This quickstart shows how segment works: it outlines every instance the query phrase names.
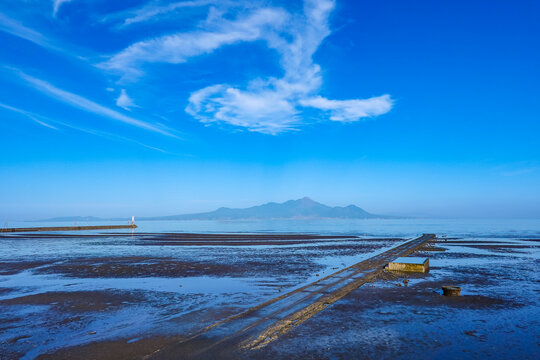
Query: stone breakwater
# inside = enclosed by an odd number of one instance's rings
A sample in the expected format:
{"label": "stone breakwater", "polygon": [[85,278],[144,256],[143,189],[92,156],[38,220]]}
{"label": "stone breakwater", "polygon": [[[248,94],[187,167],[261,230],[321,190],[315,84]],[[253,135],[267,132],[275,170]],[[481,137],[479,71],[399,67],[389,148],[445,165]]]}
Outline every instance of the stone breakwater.
{"label": "stone breakwater", "polygon": [[66,231],[89,230],[95,230],[118,229],[122,229],[137,228],[137,225],[133,224],[127,225],[112,225],[90,226],[75,226],[53,227],[40,227],[18,228],[0,228],[0,232],[25,232],[48,231]]}

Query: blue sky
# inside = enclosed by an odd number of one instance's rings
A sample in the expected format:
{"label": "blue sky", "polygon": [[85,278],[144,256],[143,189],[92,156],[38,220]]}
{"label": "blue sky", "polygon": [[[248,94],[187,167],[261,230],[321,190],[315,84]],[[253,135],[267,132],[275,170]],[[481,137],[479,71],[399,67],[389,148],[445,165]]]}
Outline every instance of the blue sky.
{"label": "blue sky", "polygon": [[0,143],[0,221],[72,215],[117,216],[154,216],[211,210],[220,206],[240,207],[307,196],[330,205],[355,204],[375,213],[437,217],[540,217],[540,74],[539,1],[368,1],[322,0],[289,1],[135,0],[112,2],[104,0],[3,0],[0,5]]}

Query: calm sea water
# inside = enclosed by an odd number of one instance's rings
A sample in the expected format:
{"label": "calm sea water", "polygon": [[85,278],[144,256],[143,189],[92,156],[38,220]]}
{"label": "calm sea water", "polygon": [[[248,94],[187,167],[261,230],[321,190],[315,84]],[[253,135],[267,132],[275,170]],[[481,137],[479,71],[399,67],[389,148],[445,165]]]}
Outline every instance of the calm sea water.
{"label": "calm sea water", "polygon": [[[424,233],[433,233],[455,237],[516,237],[531,238],[540,237],[540,219],[374,219],[358,220],[326,219],[324,220],[262,220],[226,221],[136,221],[138,228],[134,230],[114,230],[114,232],[122,231],[131,232],[192,232],[215,233],[242,232],[269,232],[333,234],[350,234],[368,236],[410,237]],[[122,222],[66,222],[14,222],[7,225],[11,227],[60,226],[118,224]]]}

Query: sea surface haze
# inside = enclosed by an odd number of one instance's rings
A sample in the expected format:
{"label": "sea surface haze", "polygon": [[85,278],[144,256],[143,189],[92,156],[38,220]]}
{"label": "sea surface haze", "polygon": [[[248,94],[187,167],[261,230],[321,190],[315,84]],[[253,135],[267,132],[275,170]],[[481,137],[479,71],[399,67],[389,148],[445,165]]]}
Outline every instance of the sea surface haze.
{"label": "sea surface haze", "polygon": [[[342,234],[349,235],[404,237],[410,237],[425,233],[434,233],[440,235],[465,237],[540,237],[540,219],[404,219],[326,219],[304,220],[167,220],[139,221],[135,218],[138,228],[134,230],[118,230],[114,232],[136,233],[145,232],[159,233],[174,232],[221,233],[236,232],[309,233],[336,235]],[[7,227],[25,227],[91,225],[125,224],[119,221],[82,222],[10,222]]]}

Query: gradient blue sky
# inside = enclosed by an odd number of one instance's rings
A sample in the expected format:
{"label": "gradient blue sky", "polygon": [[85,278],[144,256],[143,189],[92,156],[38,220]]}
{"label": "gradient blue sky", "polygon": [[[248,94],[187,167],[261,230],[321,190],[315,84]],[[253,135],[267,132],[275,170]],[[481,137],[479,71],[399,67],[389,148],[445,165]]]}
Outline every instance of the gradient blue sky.
{"label": "gradient blue sky", "polygon": [[0,4],[0,221],[74,215],[115,216],[154,216],[211,210],[219,206],[240,207],[307,196],[330,205],[347,205],[353,203],[375,213],[437,217],[540,217],[540,1],[355,1],[349,0],[261,1],[41,0],[3,0]]}

